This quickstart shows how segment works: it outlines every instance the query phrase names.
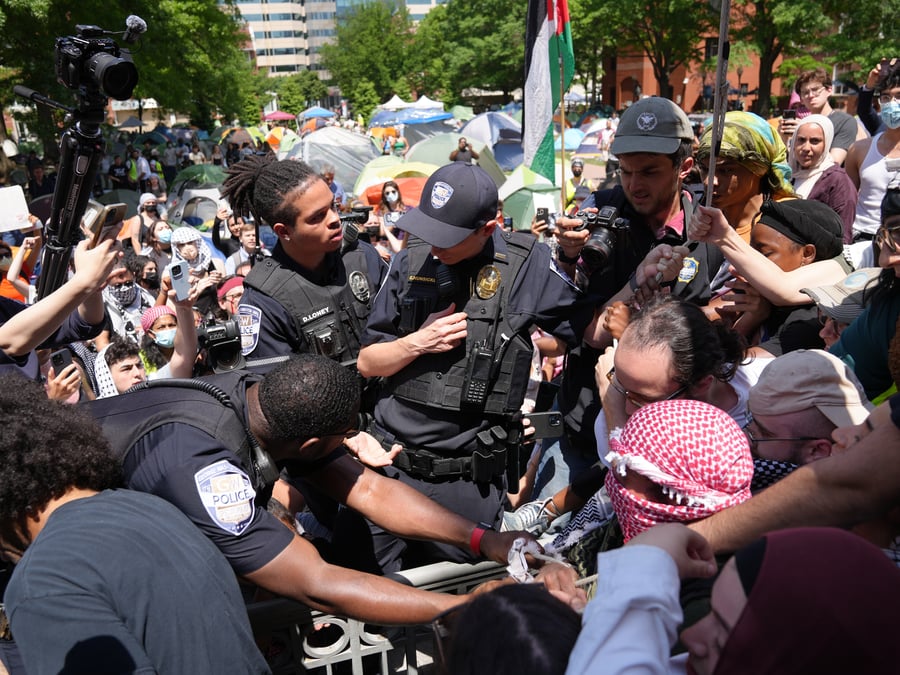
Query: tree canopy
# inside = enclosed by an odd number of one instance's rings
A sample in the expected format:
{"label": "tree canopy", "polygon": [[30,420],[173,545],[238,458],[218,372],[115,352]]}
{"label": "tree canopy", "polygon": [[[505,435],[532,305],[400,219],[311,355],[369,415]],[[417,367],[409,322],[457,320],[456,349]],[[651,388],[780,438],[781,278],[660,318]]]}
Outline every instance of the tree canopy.
{"label": "tree canopy", "polygon": [[[193,122],[204,128],[211,127],[213,112],[220,112],[226,117],[236,117],[241,110],[243,98],[242,85],[246,84],[251,65],[240,47],[244,40],[231,0],[77,0],[0,0],[0,62],[4,65],[8,79],[27,86],[66,104],[74,103],[75,93],[57,83],[54,65],[56,37],[76,35],[76,24],[97,25],[108,31],[124,32],[126,16],[137,14],[147,22],[148,30],[131,49],[139,74],[139,81],[134,93],[135,98],[154,98],[162,108],[188,113]],[[47,108],[38,105],[36,128],[51,156],[58,122]],[[5,107],[13,100],[10,88],[5,86],[0,93],[0,103]],[[125,48],[120,35],[112,35]]]}

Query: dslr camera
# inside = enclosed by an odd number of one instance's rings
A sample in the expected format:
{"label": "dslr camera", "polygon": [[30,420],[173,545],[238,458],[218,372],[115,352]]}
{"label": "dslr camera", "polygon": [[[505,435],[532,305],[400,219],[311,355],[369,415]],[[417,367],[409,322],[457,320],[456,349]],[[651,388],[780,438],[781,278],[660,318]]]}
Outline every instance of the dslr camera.
{"label": "dslr camera", "polygon": [[245,368],[246,362],[241,352],[241,337],[238,322],[235,318],[221,322],[211,319],[197,327],[198,342],[201,348],[207,349],[207,362],[216,373],[220,373]]}
{"label": "dslr camera", "polygon": [[627,236],[629,223],[628,219],[620,217],[619,211],[615,206],[607,205],[600,208],[597,213],[582,211],[575,214],[574,218],[578,219],[582,222],[574,229],[578,230],[589,229],[591,233],[581,253],[581,257],[586,269],[589,274],[606,266],[614,251],[617,240]]}
{"label": "dslr camera", "polygon": [[115,41],[105,36],[107,32],[95,25],[76,25],[77,36],[56,37],[55,52],[55,70],[58,81],[67,88],[77,90],[82,87],[99,90],[105,95],[118,100],[129,100],[138,81],[138,70],[130,58],[122,58],[122,51]]}

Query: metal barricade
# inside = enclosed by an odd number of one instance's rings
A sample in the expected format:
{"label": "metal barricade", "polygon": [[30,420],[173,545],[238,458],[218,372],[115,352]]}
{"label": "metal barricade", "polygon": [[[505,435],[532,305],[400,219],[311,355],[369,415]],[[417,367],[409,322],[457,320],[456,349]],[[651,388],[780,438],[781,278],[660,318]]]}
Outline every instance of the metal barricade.
{"label": "metal barricade", "polygon": [[[248,604],[248,611],[252,628],[275,674],[308,673],[331,675],[349,673],[357,675],[406,673],[410,675],[427,675],[432,672],[433,641],[430,626],[377,627],[344,617],[338,617],[313,610],[297,602],[280,598]],[[466,564],[443,562],[403,571],[395,576],[399,581],[421,589],[454,594],[462,594],[487,581],[506,576],[505,568],[493,562]]]}

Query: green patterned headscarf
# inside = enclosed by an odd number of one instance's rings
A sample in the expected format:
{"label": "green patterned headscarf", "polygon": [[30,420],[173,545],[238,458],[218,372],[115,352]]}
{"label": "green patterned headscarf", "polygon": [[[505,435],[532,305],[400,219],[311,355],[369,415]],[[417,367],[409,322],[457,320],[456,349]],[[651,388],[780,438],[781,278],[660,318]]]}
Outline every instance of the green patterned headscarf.
{"label": "green patterned headscarf", "polygon": [[[726,113],[723,136],[718,157],[736,161],[757,176],[766,177],[762,188],[775,198],[781,198],[795,194],[790,182],[791,170],[787,160],[787,148],[772,126],[762,118],[755,114],[742,111],[730,111]],[[709,127],[702,136],[696,157],[699,161],[709,159],[712,127]]]}

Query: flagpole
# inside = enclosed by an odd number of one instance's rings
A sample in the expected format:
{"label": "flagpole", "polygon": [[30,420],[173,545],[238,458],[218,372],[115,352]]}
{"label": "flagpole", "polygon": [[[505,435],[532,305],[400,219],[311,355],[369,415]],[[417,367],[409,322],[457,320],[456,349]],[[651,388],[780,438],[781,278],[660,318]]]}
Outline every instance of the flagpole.
{"label": "flagpole", "polygon": [[[565,171],[565,117],[564,113],[565,109],[565,101],[564,96],[565,92],[563,51],[560,47],[558,59],[560,90],[560,106],[559,104],[561,127],[561,133],[560,137],[561,141],[560,157],[561,177],[561,210],[564,214],[567,201]],[[562,41],[562,35],[557,35],[558,42]]]}
{"label": "flagpole", "polygon": [[730,52],[729,34],[730,0],[721,0],[719,36],[717,56],[716,86],[714,92],[714,102],[713,119],[710,140],[710,154],[705,199],[705,206],[712,207],[713,186],[717,159],[724,131],[724,127],[728,89],[727,75]]}

